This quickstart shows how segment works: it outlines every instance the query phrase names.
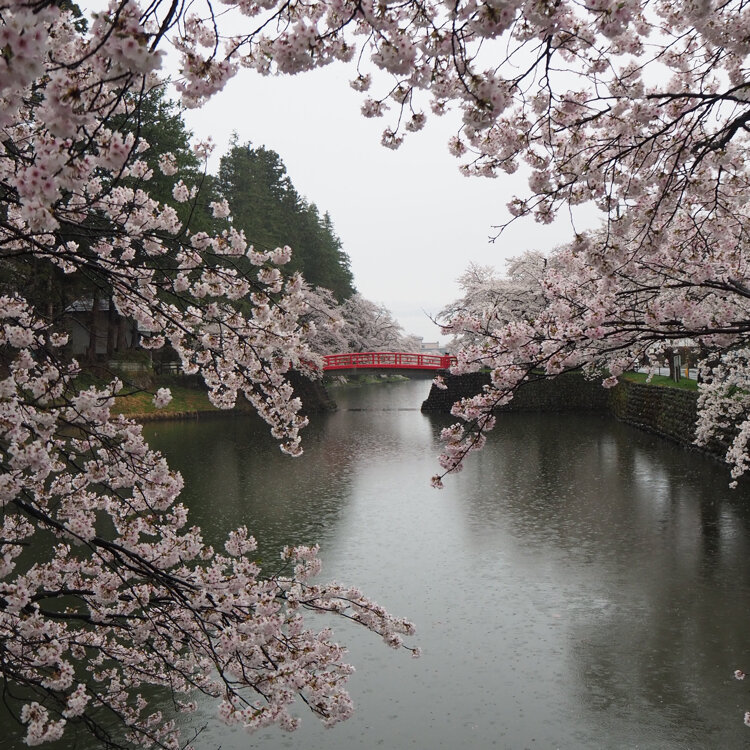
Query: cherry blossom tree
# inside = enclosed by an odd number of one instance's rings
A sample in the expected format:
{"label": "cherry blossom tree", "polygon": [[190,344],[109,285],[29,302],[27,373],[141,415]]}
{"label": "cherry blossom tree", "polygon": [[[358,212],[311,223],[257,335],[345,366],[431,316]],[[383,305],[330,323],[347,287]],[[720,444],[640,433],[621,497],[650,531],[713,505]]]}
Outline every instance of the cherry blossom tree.
{"label": "cherry blossom tree", "polygon": [[402,327],[385,306],[376,304],[357,293],[339,303],[331,290],[323,287],[313,287],[305,283],[304,294],[307,311],[300,319],[308,345],[318,355],[352,352],[379,351],[414,351],[419,348],[420,340],[403,332]]}
{"label": "cherry blossom tree", "polygon": [[[510,221],[528,217],[546,223],[575,206],[592,203],[602,211],[604,229],[595,239],[577,237],[570,278],[590,267],[601,273],[601,284],[589,279],[591,289],[602,292],[597,315],[610,305],[620,277],[652,291],[653,338],[704,334],[712,346],[728,335],[741,348],[744,323],[715,314],[712,303],[726,291],[740,307],[746,296],[744,254],[747,175],[744,156],[748,120],[745,63],[749,10],[741,0],[653,0],[583,3],[578,0],[466,0],[450,6],[435,3],[365,4],[335,0],[317,3],[227,3],[219,14],[197,4],[184,16],[173,6],[152,5],[140,23],[151,23],[148,49],[156,53],[161,36],[169,37],[179,56],[177,86],[187,106],[199,106],[243,67],[267,74],[302,72],[337,61],[353,63],[352,86],[364,93],[363,115],[389,118],[381,141],[395,149],[409,133],[422,129],[430,116],[458,109],[463,123],[449,145],[466,174],[490,176],[522,170],[529,188],[509,203]],[[512,354],[501,345],[482,363],[496,370],[503,386],[487,403],[511,394],[514,377],[526,367],[515,368]],[[620,342],[607,369],[615,375],[628,355]],[[559,307],[561,325],[553,324],[557,341],[570,312],[563,301]],[[577,328],[567,343],[587,362]],[[553,343],[547,343],[535,366],[544,366]],[[722,407],[709,397],[703,401],[715,415]],[[553,357],[549,374],[555,374],[560,357]],[[518,355],[525,364],[529,351]]]}
{"label": "cherry blossom tree", "polygon": [[[730,458],[739,474],[747,462],[748,269],[746,260],[749,7],[741,0],[593,0],[462,0],[449,5],[412,0],[394,4],[332,0],[317,2],[136,3],[116,0],[86,20],[67,3],[4,0],[0,17],[1,261],[9,266],[51,267],[105,289],[120,316],[136,321],[147,348],[173,347],[185,372],[200,372],[216,405],[229,407],[240,392],[254,404],[288,453],[299,453],[300,405],[284,377],[291,367],[307,372],[315,361],[298,320],[306,310],[300,277],[282,275],[287,249],[254,251],[231,222],[221,232],[191,232],[173,209],[149,197],[148,145],[136,128],[142,97],[155,86],[167,48],[175,54],[176,88],[185,106],[200,106],[243,67],[265,74],[301,72],[340,60],[352,64],[352,86],[364,92],[363,115],[389,117],[381,142],[393,149],[435,115],[457,108],[463,123],[449,145],[467,175],[523,174],[529,188],[510,203],[511,220],[527,217],[546,223],[573,207],[591,202],[602,211],[603,230],[576,236],[543,277],[547,305],[540,315],[489,329],[488,346],[459,355],[457,373],[486,365],[492,373],[488,390],[454,409],[467,423],[447,429],[443,471],[455,471],[493,423],[492,410],[526,380],[580,366],[611,381],[635,360],[686,334],[702,342],[721,363],[709,370],[701,401],[700,439],[731,422],[737,431]],[[0,671],[31,745],[61,736],[69,723],[81,723],[110,745],[120,742],[100,717],[104,714],[126,726],[133,742],[180,746],[172,720],[150,711],[138,694],[140,685],[159,685],[178,694],[202,691],[219,699],[225,719],[253,727],[272,722],[295,726],[289,707],[297,694],[330,724],[352,710],[343,689],[348,670],[329,632],[311,633],[299,617],[306,606],[352,617],[396,645],[410,628],[353,590],[315,585],[315,550],[287,550],[288,571],[263,579],[251,561],[253,541],[244,528],[232,533],[223,553],[206,547],[176,500],[181,480],[144,444],[138,426],[110,413],[119,380],[101,388],[76,389],[77,365],[62,358],[58,321],[18,288],[2,296],[0,536]],[[177,202],[189,205],[196,195],[168,152],[157,160]],[[254,273],[238,273],[235,259],[249,257]],[[33,542],[41,557],[29,563],[21,552]],[[214,201],[213,215],[229,220],[226,203]],[[242,314],[232,302],[248,296],[254,306]]]}
{"label": "cherry blossom tree", "polygon": [[[192,22],[176,7],[142,9],[134,2],[114,3],[88,23],[68,4],[11,2],[2,5],[0,208],[0,466],[0,672],[5,707],[24,727],[24,742],[35,745],[58,739],[77,726],[90,732],[105,746],[183,747],[174,717],[151,708],[141,693],[156,687],[172,697],[176,711],[194,711],[198,694],[211,697],[225,720],[252,729],[274,723],[293,730],[299,721],[291,709],[296,699],[329,725],[348,717],[353,709],[345,687],[351,670],[330,629],[310,630],[302,615],[308,609],[358,621],[396,648],[413,628],[350,587],[319,583],[317,548],[285,548],[277,570],[262,574],[252,557],[256,542],[245,527],[229,532],[223,551],[208,546],[178,500],[182,479],[144,441],[139,425],[113,412],[114,396],[124,389],[118,378],[99,386],[79,386],[80,366],[65,357],[61,315],[13,282],[49,268],[108,296],[119,315],[137,324],[143,348],[172,347],[185,373],[200,373],[216,406],[228,409],[241,394],[255,406],[286,453],[297,456],[305,420],[286,376],[292,369],[311,375],[318,359],[307,343],[300,319],[308,310],[302,277],[279,270],[292,257],[288,247],[257,252],[232,225],[226,201],[213,201],[213,217],[227,220],[221,232],[195,231],[173,207],[148,195],[154,171],[143,155],[156,148],[138,133],[144,98],[162,83],[157,74],[163,55],[159,47],[168,32],[191,34]],[[172,181],[171,195],[189,217],[197,186],[177,169],[175,155],[158,153],[159,182]],[[153,399],[158,407],[170,401],[169,389],[159,389]],[[195,155],[205,162],[209,145],[196,144]],[[238,259],[249,260],[252,273],[239,273]],[[238,299],[251,302],[238,311]]]}
{"label": "cherry blossom tree", "polygon": [[356,293],[344,301],[341,306],[341,314],[344,324],[341,331],[344,338],[344,347],[338,350],[343,352],[382,351],[413,351],[415,344],[413,337],[405,335],[401,325],[384,305],[375,303]]}
{"label": "cherry blossom tree", "polygon": [[746,60],[750,12],[743,2],[653,0],[583,3],[575,0],[486,2],[473,0],[448,6],[428,3],[376,4],[318,3],[311,12],[290,4],[269,9],[274,22],[259,35],[238,36],[225,58],[266,73],[294,72],[338,60],[356,59],[357,75],[351,85],[365,93],[364,116],[389,118],[382,143],[395,149],[410,132],[422,129],[429,117],[457,108],[463,117],[460,129],[449,145],[467,175],[523,174],[529,188],[509,203],[510,222],[527,217],[546,224],[577,205],[592,204],[602,212],[603,231],[577,237],[546,278],[547,314],[532,325],[517,320],[490,336],[484,351],[459,354],[458,372],[484,365],[493,372],[493,383],[486,393],[455,408],[469,425],[448,429],[444,471],[458,470],[467,451],[482,444],[482,432],[493,424],[492,409],[511,397],[516,387],[540,370],[549,377],[574,366],[603,374],[607,383],[642,356],[657,356],[666,344],[686,336],[696,340],[725,364],[708,372],[701,399],[700,441],[730,421],[737,427],[737,439],[728,456],[739,472],[746,451],[747,411],[737,386],[746,376],[741,364],[747,330],[746,220],[748,91]]}
{"label": "cherry blossom tree", "polygon": [[454,322],[469,328],[478,341],[461,349],[455,372],[466,372],[485,367],[491,370],[491,384],[482,394],[455,405],[454,413],[465,421],[446,430],[447,450],[441,459],[445,472],[457,470],[468,452],[482,445],[485,431],[494,425],[493,410],[509,401],[522,383],[582,368],[591,377],[601,377],[605,386],[615,386],[618,376],[644,362],[661,365],[664,354],[686,336],[696,341],[707,355],[702,369],[696,442],[704,445],[717,435],[732,442],[726,454],[735,479],[746,469],[748,403],[746,395],[747,371],[746,347],[748,308],[747,292],[736,287],[745,262],[740,247],[734,257],[740,266],[728,267],[715,262],[710,272],[704,264],[705,254],[686,264],[668,260],[668,247],[659,257],[634,254],[624,261],[613,258],[601,231],[578,236],[574,242],[550,255],[541,283],[546,303],[538,313],[504,323],[489,316],[479,319],[458,315]]}
{"label": "cherry blossom tree", "polygon": [[546,305],[542,280],[548,260],[540,251],[527,251],[521,255],[506,261],[506,274],[500,277],[494,267],[471,263],[457,281],[464,294],[444,307],[438,315],[438,322],[443,322],[443,332],[453,334],[449,348],[453,350],[485,342],[492,328],[504,325],[512,321],[533,320]]}
{"label": "cherry blossom tree", "polygon": [[190,39],[202,46],[203,54],[184,53],[185,94],[197,101],[206,94],[207,65],[216,84],[243,65],[265,73],[293,73],[339,60],[357,61],[352,86],[364,92],[363,115],[389,118],[382,137],[383,145],[396,149],[409,133],[423,128],[430,115],[458,109],[463,123],[449,145],[467,175],[522,174],[529,186],[509,203],[510,222],[527,217],[546,224],[579,205],[592,204],[602,212],[602,231],[577,235],[544,277],[546,304],[543,315],[488,330],[487,346],[460,353],[456,373],[488,366],[492,382],[483,394],[456,405],[453,412],[464,420],[444,432],[443,472],[458,471],[467,452],[481,446],[485,432],[494,422],[493,409],[511,398],[521,383],[581,367],[609,384],[641,357],[655,357],[674,340],[690,336],[712,353],[700,399],[699,442],[727,427],[735,433],[728,457],[736,476],[747,467],[750,430],[750,401],[748,385],[748,277],[746,245],[750,103],[747,63],[750,34],[750,7],[742,0],[556,0],[462,0],[448,5],[429,2],[363,3],[332,0],[307,6],[300,3],[240,5],[254,30],[234,35],[217,55],[219,36],[208,24],[195,21]]}
{"label": "cherry blossom tree", "polygon": [[[518,384],[540,369],[551,377],[565,368],[583,366],[615,378],[630,362],[686,335],[723,357],[723,351],[744,350],[747,327],[744,311],[748,290],[744,248],[746,223],[748,95],[746,64],[750,10],[742,0],[651,0],[583,3],[578,0],[467,0],[449,6],[435,3],[365,4],[341,2],[239,6],[250,21],[247,32],[226,38],[206,19],[195,19],[188,35],[204,52],[196,57],[194,46],[183,57],[185,95],[199,103],[206,87],[247,66],[265,74],[298,72],[340,60],[357,62],[352,86],[364,92],[363,115],[389,118],[381,141],[395,149],[409,133],[423,128],[429,117],[455,108],[462,116],[460,129],[449,145],[467,175],[523,174],[529,187],[509,203],[510,222],[527,217],[546,224],[578,205],[592,204],[602,212],[603,231],[579,236],[559,258],[564,267],[548,277],[548,316],[533,327],[515,321],[482,352],[459,355],[458,371],[484,365],[493,371],[493,386],[479,399],[456,408],[469,425],[448,430],[444,470],[457,470],[466,451],[481,444],[482,431],[492,424],[491,408],[511,397]],[[700,440],[733,413],[739,440],[728,457],[735,463],[745,453],[746,409],[738,410],[736,380],[744,377],[739,358],[732,355],[703,388]]]}
{"label": "cherry blossom tree", "polygon": [[341,313],[341,306],[331,290],[323,287],[316,287],[306,284],[304,292],[307,309],[306,313],[301,317],[301,321],[306,330],[306,339],[314,352],[321,355],[346,351],[347,341],[343,331],[345,323]]}

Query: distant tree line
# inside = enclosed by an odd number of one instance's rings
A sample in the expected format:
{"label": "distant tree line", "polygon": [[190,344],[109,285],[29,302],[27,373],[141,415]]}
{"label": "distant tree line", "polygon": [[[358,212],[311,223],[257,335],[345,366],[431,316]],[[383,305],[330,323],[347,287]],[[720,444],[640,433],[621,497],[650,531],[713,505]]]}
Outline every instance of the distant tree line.
{"label": "distant tree line", "polygon": [[[131,191],[134,213],[144,189],[152,200],[173,209],[183,229],[177,236],[165,228],[161,242],[175,249],[202,232],[207,235],[243,233],[249,245],[262,253],[289,244],[293,251],[284,273],[301,272],[308,289],[309,309],[305,317],[318,333],[311,338],[320,354],[336,351],[407,350],[418,344],[413,337],[406,337],[389,310],[357,294],[349,260],[330,216],[298,193],[280,156],[275,151],[233,138],[228,151],[221,157],[217,176],[204,171],[205,160],[196,154],[179,106],[165,97],[162,89],[154,89],[116,117],[118,128],[151,145],[140,156],[138,169],[126,169],[120,181],[121,189]],[[172,358],[168,348],[151,355],[138,348],[145,334],[131,321],[118,314],[112,301],[112,284],[101,276],[93,248],[108,223],[108,218],[88,216],[85,221],[60,228],[64,240],[76,244],[78,255],[90,255],[91,264],[76,267],[75,272],[28,255],[7,258],[0,268],[0,293],[21,285],[32,302],[45,312],[48,319],[61,321],[71,333],[70,349],[87,366],[117,358],[155,357],[158,361]],[[252,272],[252,263],[245,255],[217,261],[245,276]],[[167,278],[176,276],[178,261],[160,254],[158,273]],[[215,212],[211,206],[226,201],[231,220]],[[234,305],[243,310],[251,305],[249,299],[237,299]],[[180,186],[192,185],[187,195],[179,194]],[[175,188],[173,173],[183,178]]]}
{"label": "distant tree line", "polygon": [[255,148],[249,143],[240,144],[235,136],[228,151],[221,159],[216,189],[219,195],[228,201],[235,227],[243,230],[249,243],[264,250],[287,244],[293,248],[292,260],[287,267],[293,271],[300,271],[309,284],[329,288],[341,303],[355,292],[349,257],[343,250],[341,241],[335,232],[330,215],[326,211],[322,216],[316,205],[303,198],[294,187],[281,158],[276,152],[262,146]]}

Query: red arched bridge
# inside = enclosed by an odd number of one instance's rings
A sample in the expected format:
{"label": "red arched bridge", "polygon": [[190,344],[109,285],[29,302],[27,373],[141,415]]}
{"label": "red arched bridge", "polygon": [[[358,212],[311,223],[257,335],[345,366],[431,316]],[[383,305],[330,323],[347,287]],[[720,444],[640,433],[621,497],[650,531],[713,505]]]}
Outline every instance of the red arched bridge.
{"label": "red arched bridge", "polygon": [[395,352],[358,352],[350,353],[323,355],[324,364],[323,371],[358,369],[384,369],[437,370],[447,370],[455,361],[455,357],[447,355]]}

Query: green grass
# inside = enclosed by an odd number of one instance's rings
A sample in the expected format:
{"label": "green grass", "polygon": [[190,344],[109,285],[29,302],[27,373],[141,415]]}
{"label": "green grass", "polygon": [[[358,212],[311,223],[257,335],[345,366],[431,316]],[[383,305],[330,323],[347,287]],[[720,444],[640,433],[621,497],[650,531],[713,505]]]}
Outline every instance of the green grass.
{"label": "green grass", "polygon": [[[131,382],[126,384],[116,398],[112,413],[135,418],[162,418],[200,412],[223,412],[212,405],[209,400],[206,389],[197,384],[181,382],[173,376],[160,377],[150,376],[146,381],[147,385],[141,385]],[[89,372],[84,372],[75,379],[75,386],[82,390],[91,386],[104,387],[109,382],[108,378],[100,377]],[[157,410],[153,403],[155,392],[162,387],[170,388],[172,399],[166,407]],[[243,398],[238,398],[238,409],[242,410],[244,405],[248,406]]]}
{"label": "green grass", "polygon": [[[649,382],[649,384],[655,386],[676,388],[686,390],[697,391],[698,387],[697,381],[683,377],[677,383],[667,376],[658,375],[654,375]],[[621,377],[626,380],[638,383],[647,383],[648,376],[646,373],[632,372],[626,372]]]}
{"label": "green grass", "polygon": [[128,395],[121,395],[116,398],[113,413],[121,413],[127,416],[144,416],[177,414],[189,412],[208,411],[219,411],[210,402],[205,390],[170,384],[168,386],[172,394],[172,400],[165,408],[157,409],[153,403],[153,398],[157,385],[152,392],[141,391],[129,394],[127,387],[123,390]]}

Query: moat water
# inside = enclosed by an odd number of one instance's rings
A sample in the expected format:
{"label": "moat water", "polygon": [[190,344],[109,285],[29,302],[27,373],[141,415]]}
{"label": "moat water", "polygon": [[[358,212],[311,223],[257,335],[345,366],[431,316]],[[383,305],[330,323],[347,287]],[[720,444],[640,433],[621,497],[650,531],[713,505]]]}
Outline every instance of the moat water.
{"label": "moat water", "polygon": [[449,750],[589,748],[701,749],[750,747],[750,729],[743,724],[743,712],[750,708],[750,686],[733,679],[734,668],[750,668],[750,493],[747,486],[731,491],[726,468],[710,459],[601,415],[503,414],[484,451],[470,458],[463,473],[447,479],[444,491],[432,490],[428,479],[436,470],[440,430],[450,418],[419,413],[429,380],[335,390],[338,412],[314,417],[304,436],[305,456],[295,460],[282,455],[254,418],[227,418],[148,425],[148,437],[186,477],[184,500],[209,540],[219,543],[229,529],[245,523],[259,540],[261,560],[271,567],[283,545],[320,543],[324,578],[354,583],[392,612],[414,620],[422,658],[390,650],[372,634],[333,622],[357,670],[349,685],[357,710],[353,719],[326,731],[301,705],[302,729],[290,734],[273,729],[250,735],[215,722],[213,706],[204,703],[192,722],[207,725],[196,744],[202,750],[251,748],[313,750]]}
{"label": "moat water", "polygon": [[354,582],[392,612],[412,618],[424,656],[415,661],[356,628],[337,628],[357,670],[350,683],[358,713],[350,721],[326,731],[309,715],[295,734],[273,731],[250,735],[211,723],[198,744],[206,748],[297,748],[306,750],[476,748],[736,748],[750,746],[750,730],[741,721],[750,704],[750,690],[731,676],[736,667],[750,667],[750,498],[747,489],[729,490],[726,468],[709,459],[601,415],[503,415],[486,448],[439,492],[429,486],[440,447],[438,433],[450,418],[420,413],[429,380],[335,390],[338,412],[315,416],[305,432],[305,455],[296,461],[283,456],[252,419],[227,419],[150,426],[152,439],[184,473],[189,491],[185,497],[198,522],[217,539],[238,523],[247,523],[261,543],[261,558],[273,562],[283,544],[320,543],[324,578]]}

